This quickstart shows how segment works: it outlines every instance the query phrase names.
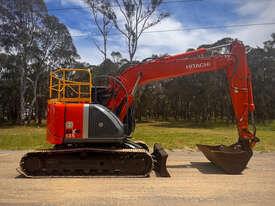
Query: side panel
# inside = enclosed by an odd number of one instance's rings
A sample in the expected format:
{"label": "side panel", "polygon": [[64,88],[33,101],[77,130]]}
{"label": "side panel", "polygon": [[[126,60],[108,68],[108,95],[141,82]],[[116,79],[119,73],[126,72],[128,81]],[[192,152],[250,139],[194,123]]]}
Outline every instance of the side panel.
{"label": "side panel", "polygon": [[65,138],[68,139],[78,139],[83,137],[83,112],[84,104],[79,104],[66,104],[65,109]]}
{"label": "side panel", "polygon": [[123,125],[119,119],[110,110],[105,107],[101,105],[93,104],[71,103],[64,104],[62,103],[52,103],[48,104],[47,131],[47,139],[49,143],[54,144],[70,143],[79,142],[121,142],[125,138]]}
{"label": "side panel", "polygon": [[89,128],[88,137],[92,140],[98,140],[116,142],[114,141],[119,141],[124,138],[124,132],[123,125],[117,116],[107,108],[101,105],[97,104],[90,104],[89,111]]}
{"label": "side panel", "polygon": [[67,104],[65,112],[65,136],[64,143],[77,143],[81,142],[98,143],[114,143],[121,142],[125,138],[123,125],[119,119],[107,108],[101,105],[93,104]]}
{"label": "side panel", "polygon": [[47,109],[47,141],[51,144],[60,144],[63,142],[64,134],[64,118],[65,108],[65,104],[57,103],[49,103]]}

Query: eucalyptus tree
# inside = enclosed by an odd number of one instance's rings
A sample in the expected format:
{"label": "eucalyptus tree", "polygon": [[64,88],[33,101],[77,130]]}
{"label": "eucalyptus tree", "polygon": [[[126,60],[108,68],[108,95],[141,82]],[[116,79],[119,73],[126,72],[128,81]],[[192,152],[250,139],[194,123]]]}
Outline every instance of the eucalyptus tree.
{"label": "eucalyptus tree", "polygon": [[[16,57],[17,61],[14,62],[13,67],[17,71],[18,85],[16,85],[16,92],[18,90],[19,101],[15,102],[19,105],[19,119],[21,124],[26,117],[27,108],[28,106],[32,112],[32,106],[36,105],[37,95],[37,89],[39,84],[44,87],[47,85],[47,78],[40,79],[43,74],[46,74],[49,69],[55,67],[55,66],[68,65],[74,61],[78,56],[70,35],[66,27],[55,17],[49,16],[43,0],[16,0],[12,1],[1,1],[0,8],[0,52],[10,57]],[[6,65],[7,61],[1,61],[1,67],[6,68],[6,71],[10,71],[11,64]],[[43,93],[45,90],[41,90]]]}
{"label": "eucalyptus tree", "polygon": [[110,1],[108,0],[84,0],[85,3],[89,5],[90,10],[93,21],[93,22],[96,26],[102,39],[102,47],[100,44],[96,39],[98,38],[93,38],[94,43],[96,47],[103,56],[104,60],[104,62],[107,58],[107,47],[109,35],[110,31],[111,31],[112,23],[109,17],[111,13],[110,8]]}
{"label": "eucalyptus tree", "polygon": [[37,43],[35,40],[39,34],[39,32],[41,29],[41,23],[47,11],[47,8],[42,0],[17,0],[13,1],[2,1],[0,5],[0,42],[1,46],[8,54],[13,55],[17,55],[20,59],[20,66],[18,66],[19,71],[20,87],[20,120],[23,121],[25,114],[25,110],[26,102],[25,95],[27,91],[27,79],[28,71],[33,61],[33,51],[37,51]]}
{"label": "eucalyptus tree", "polygon": [[54,16],[46,15],[42,22],[43,24],[42,30],[41,28],[37,41],[38,41],[37,51],[33,53],[34,61],[31,68],[32,72],[28,79],[31,83],[33,92],[32,99],[30,103],[30,108],[31,110],[35,109],[36,119],[38,114],[42,113],[37,111],[39,111],[39,105],[37,101],[37,97],[46,97],[47,95],[45,88],[44,90],[45,85],[48,85],[48,79],[49,71],[57,67],[65,67],[73,65],[78,57],[78,55],[69,32],[65,25],[59,22],[59,20]]}
{"label": "eucalyptus tree", "polygon": [[138,47],[138,43],[141,36],[144,32],[153,26],[161,22],[164,18],[168,17],[168,12],[162,12],[158,10],[163,0],[155,0],[151,1],[141,0],[100,0],[100,4],[104,4],[103,10],[100,10],[101,13],[107,17],[112,23],[118,32],[123,36],[126,41],[127,49],[129,55],[129,59],[132,64],[136,52]]}

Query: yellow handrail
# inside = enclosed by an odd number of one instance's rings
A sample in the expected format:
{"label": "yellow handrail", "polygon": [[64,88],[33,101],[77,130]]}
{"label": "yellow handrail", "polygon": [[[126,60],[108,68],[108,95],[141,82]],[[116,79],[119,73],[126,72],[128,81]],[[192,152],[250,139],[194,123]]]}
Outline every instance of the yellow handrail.
{"label": "yellow handrail", "polygon": [[[92,75],[90,70],[88,69],[72,68],[59,68],[49,73],[50,74],[49,95],[50,96],[48,102],[64,102],[62,103],[70,102],[74,102],[91,103],[92,101]],[[82,78],[82,81],[77,81],[69,79],[69,78],[73,78],[71,77],[77,77]],[[84,74],[84,76],[76,76],[79,74]]]}

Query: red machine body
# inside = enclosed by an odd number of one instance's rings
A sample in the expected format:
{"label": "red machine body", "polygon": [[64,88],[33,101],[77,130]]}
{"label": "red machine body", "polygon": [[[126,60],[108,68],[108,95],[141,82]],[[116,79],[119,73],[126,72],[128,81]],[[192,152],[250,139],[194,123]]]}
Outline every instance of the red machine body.
{"label": "red machine body", "polygon": [[83,117],[84,105],[86,104],[76,103],[65,104],[63,103],[50,103],[49,105],[48,103],[47,118],[47,141],[52,144],[62,144],[64,140],[64,138],[68,139],[83,138]]}

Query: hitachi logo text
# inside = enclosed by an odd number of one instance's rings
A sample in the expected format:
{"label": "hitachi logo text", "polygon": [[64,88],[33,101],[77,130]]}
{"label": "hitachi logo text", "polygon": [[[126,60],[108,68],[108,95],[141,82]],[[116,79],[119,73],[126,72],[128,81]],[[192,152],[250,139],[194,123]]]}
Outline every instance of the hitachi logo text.
{"label": "hitachi logo text", "polygon": [[190,64],[186,65],[186,69],[191,69],[189,70],[193,69],[196,69],[205,67],[209,67],[210,66],[210,62],[202,62],[204,63],[200,63]]}

